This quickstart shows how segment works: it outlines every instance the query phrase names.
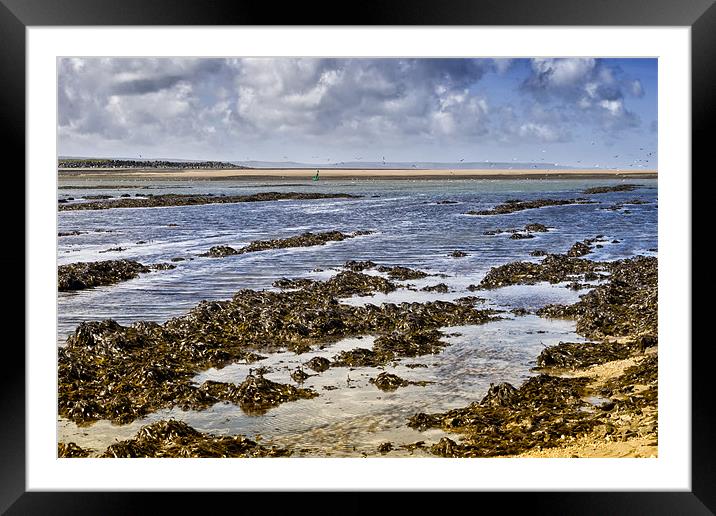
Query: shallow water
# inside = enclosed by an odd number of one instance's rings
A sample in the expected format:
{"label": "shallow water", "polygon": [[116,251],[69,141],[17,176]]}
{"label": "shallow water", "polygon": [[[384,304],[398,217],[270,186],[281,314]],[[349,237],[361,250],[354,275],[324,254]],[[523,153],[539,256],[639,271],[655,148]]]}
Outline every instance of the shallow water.
{"label": "shallow water", "polygon": [[[57,198],[104,194],[181,193],[246,194],[264,191],[300,191],[343,192],[364,196],[359,199],[286,201],[178,207],[59,212],[58,231],[82,231],[81,235],[58,238],[58,263],[127,258],[150,264],[184,256],[175,270],[151,272],[127,283],[58,295],[58,342],[59,346],[81,321],[113,318],[124,325],[139,320],[163,321],[182,314],[204,299],[228,299],[240,288],[265,289],[281,277],[327,278],[349,259],[414,267],[448,277],[432,276],[400,283],[418,288],[446,282],[450,292],[443,294],[400,289],[393,293],[343,300],[348,303],[450,300],[467,295],[485,297],[485,307],[535,309],[550,303],[572,303],[586,291],[574,292],[560,286],[517,286],[485,292],[467,292],[467,285],[478,283],[491,267],[515,260],[540,260],[529,255],[535,249],[564,253],[574,242],[602,234],[610,240],[588,258],[610,260],[652,254],[657,245],[657,180],[346,180],[299,184],[295,179],[286,182],[179,181],[124,182],[138,189],[60,189]],[[85,429],[60,421],[59,439],[102,448],[119,438],[128,438],[144,423],[169,416],[185,420],[198,429],[221,434],[241,433],[292,446],[297,454],[374,455],[379,442],[437,441],[439,432],[417,432],[405,427],[405,419],[419,411],[436,411],[463,406],[482,397],[491,383],[506,381],[518,384],[528,377],[541,347],[563,341],[580,341],[571,322],[546,320],[533,316],[518,317],[476,326],[444,329],[462,334],[447,339],[451,344],[442,354],[404,360],[385,369],[409,380],[435,381],[427,386],[409,386],[385,394],[367,381],[382,370],[333,368],[304,382],[321,393],[318,398],[283,404],[262,416],[247,416],[237,406],[220,404],[202,412],[162,411],[122,428],[101,422]],[[198,257],[214,245],[244,246],[253,240],[291,236],[307,231],[339,230],[345,232],[368,229],[377,233],[317,247],[265,251],[223,258]],[[587,187],[627,182],[645,186],[633,191],[586,196],[600,204],[549,207],[496,216],[466,216],[463,212],[489,208],[508,199],[575,198]],[[298,356],[289,353],[273,355],[258,364],[273,368],[266,378],[290,383],[289,372],[315,355],[331,357],[343,348],[370,347],[370,335],[360,339],[347,339],[329,347]],[[485,230],[519,228],[534,221],[553,229],[527,240],[511,240],[508,234],[487,236]],[[200,374],[196,381],[211,379],[241,383],[249,370],[247,365],[238,364]],[[630,212],[604,210],[612,203],[639,198],[650,204],[625,206]],[[452,258],[447,254],[457,249],[468,252],[467,258]],[[425,363],[429,368],[406,368],[406,363]],[[60,185],[79,185],[79,180],[61,180]],[[119,246],[127,251],[99,253]],[[449,198],[459,204],[436,204]]]}

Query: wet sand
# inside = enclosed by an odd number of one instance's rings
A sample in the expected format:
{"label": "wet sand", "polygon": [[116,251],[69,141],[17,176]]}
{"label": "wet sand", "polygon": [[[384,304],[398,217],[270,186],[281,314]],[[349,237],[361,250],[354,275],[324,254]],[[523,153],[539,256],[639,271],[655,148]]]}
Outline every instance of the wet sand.
{"label": "wet sand", "polygon": [[[542,170],[530,169],[463,169],[449,170],[439,169],[318,169],[320,179],[445,179],[450,177],[495,179],[548,178],[558,179],[563,178],[657,178],[657,171],[653,170],[547,169]],[[276,178],[309,179],[314,175],[317,169],[222,169],[200,170],[140,169],[58,169],[58,173],[61,178],[83,178],[90,179],[113,178],[142,178],[180,180],[211,180]]]}

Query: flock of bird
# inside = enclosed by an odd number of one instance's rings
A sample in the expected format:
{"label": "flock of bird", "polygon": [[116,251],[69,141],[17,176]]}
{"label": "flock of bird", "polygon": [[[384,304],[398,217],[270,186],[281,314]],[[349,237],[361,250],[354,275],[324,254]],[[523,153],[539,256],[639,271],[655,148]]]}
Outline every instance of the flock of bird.
{"label": "flock of bird", "polygon": [[[645,153],[645,148],[639,148],[640,154],[632,153],[626,154],[626,156],[639,156],[639,158],[634,158],[627,166],[632,168],[637,167],[644,168],[648,162],[649,164],[654,156],[656,151],[649,151]],[[315,154],[311,159],[325,159],[327,163],[331,161],[330,157],[323,158]],[[362,156],[356,156],[352,158],[356,161],[364,160]],[[386,166],[387,164],[385,156],[382,156],[382,165]],[[600,168],[602,164],[597,163],[593,164],[593,168]],[[490,164],[491,167],[495,167],[495,163],[489,163],[489,159],[483,161]],[[465,157],[458,159],[458,163],[464,163]],[[410,166],[413,168],[418,168],[418,164],[414,163]],[[620,158],[620,154],[612,156],[616,159]],[[532,168],[538,168],[538,164],[532,164]],[[576,163],[581,165],[583,160],[577,160]],[[513,157],[511,161],[516,162],[518,158]],[[546,161],[546,157],[541,157],[540,161]],[[542,149],[541,153],[546,153],[547,149]],[[560,166],[560,164],[555,161],[554,166]],[[288,156],[284,155],[283,159],[288,160]],[[595,145],[597,143],[592,140],[591,145]],[[250,158],[247,155],[246,160],[250,162]],[[340,162],[339,165],[344,165],[346,162]]]}

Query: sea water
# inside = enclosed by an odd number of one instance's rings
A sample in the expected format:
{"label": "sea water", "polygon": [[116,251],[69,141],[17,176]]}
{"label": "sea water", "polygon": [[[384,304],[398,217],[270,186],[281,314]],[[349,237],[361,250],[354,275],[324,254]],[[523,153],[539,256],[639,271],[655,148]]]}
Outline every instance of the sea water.
{"label": "sea water", "polygon": [[[550,303],[573,303],[586,291],[575,292],[560,285],[516,286],[474,293],[466,288],[479,282],[492,267],[517,260],[540,261],[529,253],[538,249],[561,254],[576,242],[602,234],[606,240],[587,257],[596,261],[657,255],[657,182],[653,179],[397,179],[291,180],[281,181],[113,181],[105,187],[101,183],[71,179],[61,180],[57,198],[81,202],[84,195],[130,196],[162,193],[240,195],[271,191],[293,192],[348,193],[361,197],[353,199],[291,200],[173,207],[64,211],[58,213],[58,232],[80,231],[79,235],[58,237],[58,264],[113,259],[134,259],[146,265],[182,258],[173,270],[151,272],[120,284],[58,295],[58,343],[60,347],[80,322],[112,318],[123,325],[142,320],[161,322],[184,314],[201,301],[229,299],[238,289],[271,289],[276,279],[304,277],[327,280],[348,260],[371,260],[379,264],[405,266],[447,276],[400,282],[418,288],[341,300],[350,304],[445,300],[476,294],[487,299],[477,307],[503,309],[505,319],[481,325],[445,329],[449,346],[440,354],[404,360],[386,370],[407,379],[433,382],[425,386],[409,386],[385,394],[368,381],[384,370],[375,368],[334,368],[306,380],[303,385],[319,392],[318,398],[282,404],[260,416],[246,415],[238,406],[222,403],[203,411],[162,410],[130,425],[116,426],[102,421],[84,429],[60,418],[58,439],[102,450],[117,439],[130,438],[141,425],[170,416],[185,421],[199,430],[219,434],[240,434],[291,447],[295,455],[372,456],[381,442],[405,443],[438,439],[441,431],[417,432],[406,427],[406,419],[417,412],[438,412],[481,400],[490,384],[506,381],[518,385],[534,373],[535,358],[544,347],[563,341],[580,342],[572,321],[549,320],[530,315],[517,317],[506,311],[515,308],[536,309]],[[331,230],[343,231],[369,230],[375,233],[322,246],[271,250],[221,258],[199,257],[215,244],[238,248],[258,239],[272,239]],[[266,378],[291,384],[290,372],[314,356],[330,358],[342,350],[371,346],[371,336],[351,338],[306,354],[278,353],[255,365],[271,367]],[[488,209],[507,200],[572,199],[582,197],[597,203],[547,207],[494,216],[465,215],[467,211]],[[248,365],[238,364],[203,372],[195,379],[199,384],[207,379],[241,383],[248,373]],[[510,239],[510,234],[484,235],[491,229],[522,229],[528,223],[541,223],[551,229],[530,239]],[[638,185],[634,191],[584,195],[586,187],[622,184]],[[448,293],[420,292],[420,288],[438,283],[448,284]],[[605,208],[633,198],[648,202],[611,210]],[[469,253],[460,259],[448,255],[455,249]],[[405,364],[423,364],[429,366],[409,368]],[[102,252],[118,246],[126,250]]]}

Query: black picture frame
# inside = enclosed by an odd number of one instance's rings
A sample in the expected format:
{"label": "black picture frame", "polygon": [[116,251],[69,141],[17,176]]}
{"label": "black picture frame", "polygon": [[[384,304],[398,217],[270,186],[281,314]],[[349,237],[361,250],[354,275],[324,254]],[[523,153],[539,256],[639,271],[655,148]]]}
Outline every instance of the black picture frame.
{"label": "black picture frame", "polygon": [[[493,0],[486,1],[456,0],[408,0],[356,5],[322,1],[286,3],[279,8],[271,2],[171,0],[0,0],[0,69],[4,75],[0,92],[0,132],[7,149],[16,149],[10,160],[17,159],[12,177],[6,178],[6,188],[25,193],[24,181],[25,159],[19,149],[25,149],[25,29],[30,26],[197,25],[446,25],[479,26],[498,25],[601,26],[686,26],[691,28],[692,112],[692,169],[701,168],[707,173],[708,149],[712,147],[709,129],[716,106],[716,7],[713,0]],[[141,514],[160,506],[163,512],[177,511],[218,510],[217,504],[232,504],[237,511],[250,510],[250,503],[266,504],[266,495],[242,493],[172,493],[26,492],[25,475],[25,352],[18,339],[5,339],[4,350],[7,364],[0,378],[0,415],[0,511],[9,514]],[[692,348],[692,490],[688,492],[472,493],[468,503],[480,512],[487,502],[509,503],[509,507],[556,514],[713,514],[716,509],[716,450],[710,430],[714,423],[708,357],[710,342],[666,343]],[[347,493],[337,509],[332,503],[309,504],[297,493],[274,493],[270,499],[270,505],[286,503],[311,510],[313,514],[325,512],[364,513],[375,510],[373,497],[362,493]],[[24,292],[25,264],[25,227],[14,227],[13,250],[0,259],[8,272],[4,282],[16,311],[24,310],[25,304],[18,302],[19,292]],[[408,497],[382,497],[380,507],[385,510],[408,511],[408,503],[425,503],[424,493],[415,493]],[[0,203],[4,221],[17,221],[18,208],[9,203]],[[693,207],[701,194],[685,172],[685,179],[691,182]],[[6,308],[7,325],[21,319]],[[451,498],[450,505],[467,501]]]}

